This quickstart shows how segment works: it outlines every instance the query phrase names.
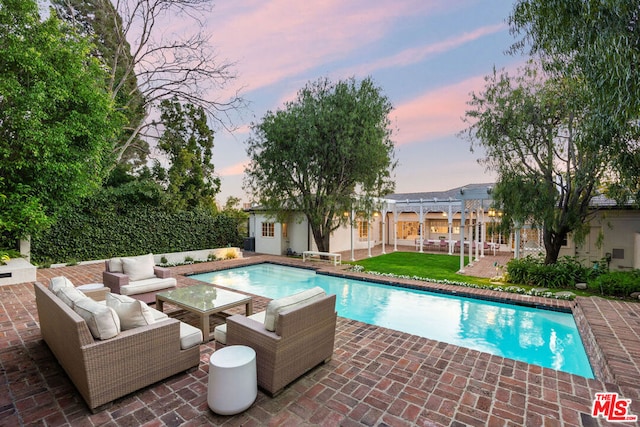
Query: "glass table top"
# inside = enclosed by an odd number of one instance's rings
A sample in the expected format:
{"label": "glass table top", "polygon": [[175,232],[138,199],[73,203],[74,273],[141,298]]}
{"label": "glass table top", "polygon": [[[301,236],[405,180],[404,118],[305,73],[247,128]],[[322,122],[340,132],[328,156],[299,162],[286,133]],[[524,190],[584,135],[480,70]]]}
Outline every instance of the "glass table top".
{"label": "glass table top", "polygon": [[250,296],[234,292],[219,289],[209,285],[195,285],[157,293],[156,295],[162,298],[166,302],[179,304],[202,312],[215,311],[230,305],[236,305],[243,302],[252,300]]}

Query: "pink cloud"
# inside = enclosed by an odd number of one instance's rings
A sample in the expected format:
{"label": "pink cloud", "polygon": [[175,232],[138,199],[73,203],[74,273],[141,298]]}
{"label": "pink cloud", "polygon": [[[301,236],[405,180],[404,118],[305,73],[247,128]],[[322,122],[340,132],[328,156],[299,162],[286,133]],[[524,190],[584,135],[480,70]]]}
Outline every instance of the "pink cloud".
{"label": "pink cloud", "polygon": [[[405,16],[431,12],[440,8],[443,2],[435,0],[427,1],[414,0],[394,3],[392,8],[386,1],[373,3],[363,0],[348,2],[337,0],[314,2],[294,2],[287,0],[273,0],[259,3],[251,2],[253,7],[235,7],[231,9],[238,12],[232,16],[218,16],[214,8],[213,20],[209,24],[215,45],[220,46],[226,57],[237,58],[239,72],[250,91],[296,75],[306,70],[345,56],[360,46],[379,40],[395,21]],[[224,9],[225,13],[231,10]]]}
{"label": "pink cloud", "polygon": [[[312,2],[299,2],[288,0],[237,0],[239,1],[218,3],[206,17],[206,31],[211,37],[211,43],[216,47],[220,61],[234,62],[239,79],[232,87],[217,94],[222,100],[231,95],[234,88],[242,86],[245,93],[301,74],[308,70],[348,56],[351,52],[382,39],[393,25],[403,18],[419,15],[426,16],[460,7],[457,2],[438,0],[407,0],[394,2],[392,7],[385,1],[354,0],[350,2],[331,0]],[[341,76],[352,75],[369,75],[373,70],[418,62],[426,57],[455,48],[469,42],[504,29],[504,23],[477,29],[430,45],[413,48],[364,66],[359,70],[346,70],[336,73]],[[186,19],[172,19],[163,24],[164,34],[188,34],[193,29],[193,21]],[[293,96],[285,96],[283,100],[290,100]]]}
{"label": "pink cloud", "polygon": [[[483,91],[486,85],[485,75],[472,77],[454,84],[438,88],[422,94],[417,97],[396,106],[390,115],[391,121],[399,128],[395,141],[399,145],[422,142],[449,136],[454,136],[466,127],[462,119],[469,107],[467,103],[471,98],[471,92],[479,93]],[[521,62],[516,62],[508,66],[505,70],[511,75],[517,72],[518,67],[525,65]]]}
{"label": "pink cloud", "polygon": [[239,175],[243,175],[245,168],[248,164],[248,159],[247,161],[234,164],[223,168],[216,173],[222,177],[234,176]]}
{"label": "pink cloud", "polygon": [[399,145],[420,142],[453,135],[463,129],[464,125],[461,118],[464,114],[467,107],[466,103],[470,98],[470,92],[481,90],[484,86],[484,76],[476,76],[457,83],[428,92],[398,106],[391,112],[391,118],[397,126],[399,131],[395,141]]}
{"label": "pink cloud", "polygon": [[427,57],[452,50],[465,44],[495,33],[506,30],[508,27],[505,23],[482,27],[470,32],[463,33],[438,42],[414,48],[404,50],[395,55],[381,59],[375,62],[363,65],[359,70],[355,70],[345,73],[349,75],[355,74],[358,75],[368,75],[374,70],[399,66],[405,66],[423,61]]}

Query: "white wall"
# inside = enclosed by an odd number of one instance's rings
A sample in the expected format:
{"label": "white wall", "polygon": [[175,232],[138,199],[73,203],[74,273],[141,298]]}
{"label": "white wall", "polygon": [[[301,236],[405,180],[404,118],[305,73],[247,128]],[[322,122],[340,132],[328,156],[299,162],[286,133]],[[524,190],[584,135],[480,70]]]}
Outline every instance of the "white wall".
{"label": "white wall", "polygon": [[291,248],[295,252],[299,254],[309,249],[309,245],[313,240],[312,236],[308,236],[308,222],[304,215],[298,215],[291,220],[288,224],[288,244],[287,248]]}
{"label": "white wall", "polygon": [[[330,248],[331,252],[341,252],[351,250],[351,228],[348,224],[343,226],[342,226],[333,232],[330,239]],[[382,243],[381,226],[381,217],[379,216],[372,219],[370,230],[371,237],[370,239],[372,248]],[[366,238],[360,239],[357,226],[358,225],[354,224],[353,233],[353,239],[354,249],[367,249],[369,244]]]}
{"label": "white wall", "polygon": [[[571,256],[578,255],[586,266],[590,266],[592,261],[599,261],[608,253],[614,255],[616,251],[623,254],[622,258],[612,258],[610,265],[611,271],[621,271],[639,267],[633,265],[638,251],[635,240],[636,233],[640,232],[640,211],[634,210],[619,211],[615,210],[599,211],[591,221],[592,231],[580,249],[569,236],[567,246],[561,249],[560,256]],[[587,254],[584,253],[587,246],[591,246]]]}
{"label": "white wall", "polygon": [[640,269],[640,232],[636,232],[635,235],[634,257],[634,266],[633,264],[634,269]]}
{"label": "white wall", "polygon": [[[249,237],[255,237],[255,252],[264,254],[281,255],[285,254],[288,248],[297,253],[301,253],[306,250],[318,250],[306,219],[302,214],[294,216],[287,225],[288,230],[287,238],[282,238],[282,225],[276,222],[274,226],[274,237],[262,237],[262,223],[276,221],[271,217],[259,212],[251,212],[249,222]],[[330,249],[333,253],[351,250],[351,230],[348,224],[334,231],[330,238]],[[370,230],[371,234],[370,244],[372,248],[382,243],[381,226],[381,217],[376,217],[372,219]],[[354,227],[353,234],[354,249],[367,249],[369,244],[366,238],[360,239],[357,227]],[[392,238],[387,240],[388,245],[392,243]]]}
{"label": "white wall", "polygon": [[612,259],[610,266],[611,271],[633,269],[636,248],[635,247],[635,234],[640,231],[640,211],[603,211],[600,216],[601,229],[604,236],[602,243],[602,255],[609,253],[613,253],[613,249],[622,249],[624,252],[624,258],[616,259]]}
{"label": "white wall", "polygon": [[266,237],[262,236],[262,222],[275,222],[273,218],[268,217],[264,214],[258,213],[254,213],[255,217],[255,228],[254,232],[255,238],[255,252],[258,253],[276,255],[282,255],[282,229],[281,224],[276,222],[274,226],[274,237]]}
{"label": "white wall", "polygon": [[[612,271],[640,268],[640,238],[636,238],[640,230],[640,210],[608,210],[599,212],[591,222],[592,232],[586,243],[579,247],[569,238],[567,246],[562,248],[560,255],[582,256],[585,265],[591,265],[591,261],[599,261],[608,253],[615,254],[620,253],[622,258],[612,258],[610,265]],[[301,214],[293,217],[288,224],[288,237],[283,240],[281,223],[275,223],[275,237],[262,237],[262,222],[271,222],[275,220],[262,213],[252,211],[249,222],[249,235],[255,238],[255,249],[257,253],[284,255],[288,247],[298,254],[306,250],[318,250],[306,219]],[[334,231],[330,238],[330,251],[335,252],[343,252],[351,250],[351,226],[345,225]],[[372,248],[381,244],[382,240],[381,229],[381,216],[372,218],[370,244]],[[367,249],[369,244],[366,238],[360,239],[356,225],[353,231],[353,249]],[[385,226],[391,233],[386,239],[386,245],[393,245],[393,215],[389,215],[388,222]],[[399,240],[398,244],[414,245],[414,240],[406,241]],[[459,236],[454,233],[454,240]],[[403,219],[409,215],[402,214]]]}

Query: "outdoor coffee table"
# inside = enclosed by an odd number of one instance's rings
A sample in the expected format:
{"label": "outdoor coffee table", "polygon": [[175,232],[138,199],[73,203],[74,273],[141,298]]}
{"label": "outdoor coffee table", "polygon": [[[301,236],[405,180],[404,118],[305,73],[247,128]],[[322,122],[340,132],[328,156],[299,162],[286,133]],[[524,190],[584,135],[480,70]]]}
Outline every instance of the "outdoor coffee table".
{"label": "outdoor coffee table", "polygon": [[164,302],[172,304],[189,312],[196,314],[200,316],[200,327],[202,331],[204,342],[208,342],[211,338],[210,331],[210,315],[238,306],[245,305],[245,311],[247,316],[251,315],[253,310],[252,298],[250,296],[221,289],[208,285],[196,285],[187,287],[156,293],[156,309],[162,312]]}

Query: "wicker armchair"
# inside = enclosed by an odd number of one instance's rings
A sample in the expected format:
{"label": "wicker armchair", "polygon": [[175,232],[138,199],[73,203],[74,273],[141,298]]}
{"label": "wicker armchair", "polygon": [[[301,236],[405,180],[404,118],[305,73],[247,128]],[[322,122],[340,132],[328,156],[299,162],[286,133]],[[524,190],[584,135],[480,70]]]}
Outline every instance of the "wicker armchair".
{"label": "wicker armchair", "polygon": [[274,332],[266,330],[264,323],[241,315],[234,315],[227,318],[226,345],[245,345],[254,349],[256,353],[258,384],[262,389],[273,396],[281,392],[284,387],[311,369],[324,362],[328,362],[332,357],[334,345],[337,316],[335,309],[336,295],[325,295],[324,297],[304,305],[279,313]]}

